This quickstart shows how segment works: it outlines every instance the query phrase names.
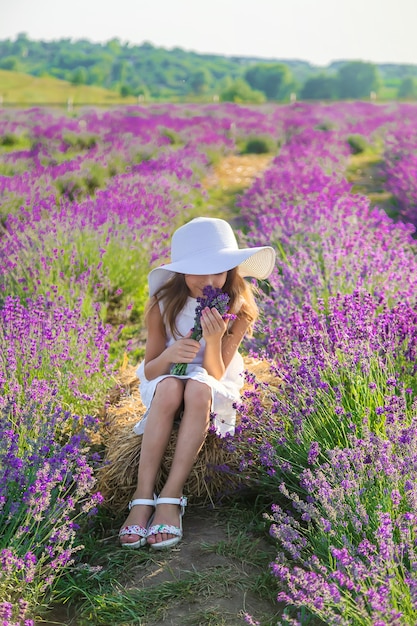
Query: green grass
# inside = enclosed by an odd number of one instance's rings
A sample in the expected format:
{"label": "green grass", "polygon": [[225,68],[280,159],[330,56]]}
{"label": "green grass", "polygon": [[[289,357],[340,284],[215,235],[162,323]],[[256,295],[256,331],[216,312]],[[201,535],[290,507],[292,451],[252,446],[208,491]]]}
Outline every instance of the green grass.
{"label": "green grass", "polygon": [[398,86],[384,84],[380,89],[378,93],[378,100],[381,101],[388,101],[397,100],[398,98]]}
{"label": "green grass", "polygon": [[396,200],[394,196],[384,188],[385,182],[382,169],[383,167],[383,146],[376,147],[368,147],[364,152],[357,154],[352,154],[350,158],[346,173],[346,178],[352,185],[352,193],[357,193],[366,195],[370,202],[371,206],[376,206],[385,210],[389,217],[395,220],[398,216],[398,209]]}
{"label": "green grass", "polygon": [[136,103],[137,99],[133,97],[122,98],[119,93],[94,86],[81,85],[75,86],[68,82],[50,77],[37,77],[17,72],[0,70],[0,95],[3,101],[3,105],[16,104],[25,106],[29,105],[46,104],[66,105],[70,100],[73,105],[82,104],[106,104],[111,105]]}
{"label": "green grass", "polygon": [[[259,505],[241,504],[210,513],[213,523],[226,529],[227,539],[213,544],[196,541],[193,550],[193,561],[188,568],[184,566],[176,573],[171,563],[176,551],[155,555],[147,550],[121,550],[117,544],[114,527],[119,527],[120,519],[111,519],[102,510],[93,530],[83,535],[85,545],[78,564],[60,582],[60,591],[56,598],[56,608],[49,616],[49,621],[63,619],[76,615],[77,626],[103,625],[128,626],[135,624],[147,625],[164,618],[167,613],[181,615],[181,622],[190,626],[232,624],[237,617],[229,600],[234,596],[243,600],[248,594],[257,599],[257,603],[262,609],[262,626],[275,625],[279,609],[275,602],[276,591],[273,580],[267,573],[269,563],[274,557],[274,546],[265,537],[265,530],[259,522]],[[170,573],[170,580],[152,581],[161,569]],[[219,563],[206,563],[210,554],[219,555]]]}
{"label": "green grass", "polygon": [[[78,613],[78,622],[80,626],[101,625],[126,626],[132,624],[147,624],[151,620],[162,619],[169,605],[173,603],[193,602],[196,598],[207,599],[215,593],[226,593],[228,584],[236,580],[236,574],[230,568],[200,573],[196,571],[189,572],[182,580],[165,582],[152,588],[127,590],[116,582],[110,589],[103,589],[101,593],[96,593],[93,599],[86,598]],[[196,624],[195,620],[191,623]]]}

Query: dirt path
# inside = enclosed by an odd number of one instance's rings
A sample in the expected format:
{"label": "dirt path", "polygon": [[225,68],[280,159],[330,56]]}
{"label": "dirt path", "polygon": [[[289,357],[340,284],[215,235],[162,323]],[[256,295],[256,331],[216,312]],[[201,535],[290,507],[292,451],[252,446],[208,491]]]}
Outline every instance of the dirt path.
{"label": "dirt path", "polygon": [[[252,536],[249,530],[243,529],[240,533],[220,509],[212,507],[199,491],[198,472],[203,473],[204,458],[197,462],[186,492],[190,502],[184,517],[184,539],[174,550],[158,553],[151,553],[151,559],[146,565],[128,573],[125,589],[139,589],[160,590],[161,598],[160,614],[139,622],[144,626],[236,626],[245,624],[244,613],[248,613],[264,623],[276,623],[277,606],[273,598],[265,600],[265,595],[256,590],[274,556],[273,545],[267,541]],[[249,186],[255,177],[267,167],[272,157],[268,155],[232,155],[223,159],[204,182],[206,188],[214,187],[230,194]],[[118,385],[107,409],[113,431],[130,429],[134,419],[138,419],[143,412],[133,368],[125,364],[120,373]],[[125,467],[121,470],[115,466],[116,476],[108,472],[100,489],[111,501],[114,509],[121,511],[131,495],[135,472],[132,468],[137,460],[137,450],[134,442],[110,439],[110,448],[125,456]],[[178,600],[167,592],[167,587],[182,583],[189,586],[190,593]],[[124,473],[124,490],[120,485],[120,475]],[[246,544],[242,553],[242,541]]]}
{"label": "dirt path", "polygon": [[265,170],[273,158],[273,155],[267,154],[248,154],[246,155],[230,155],[223,158],[219,163],[214,166],[213,171],[205,180],[203,184],[205,188],[215,187],[227,192],[228,191],[242,188],[249,187],[253,180]]}
{"label": "dirt path", "polygon": [[[210,624],[212,626],[237,626],[245,623],[243,615],[248,613],[258,619],[273,618],[277,612],[277,606],[273,602],[263,600],[253,587],[257,584],[257,578],[263,573],[260,568],[228,554],[228,546],[234,542],[226,521],[220,519],[219,514],[202,507],[190,507],[184,518],[184,539],[175,549],[155,556],[153,561],[145,570],[140,572],[130,583],[132,587],[149,589],[171,583],[186,582],[194,590],[186,599],[162,601],[160,617],[146,621],[146,626],[197,626]],[[254,550],[260,548],[259,543],[253,543]]]}

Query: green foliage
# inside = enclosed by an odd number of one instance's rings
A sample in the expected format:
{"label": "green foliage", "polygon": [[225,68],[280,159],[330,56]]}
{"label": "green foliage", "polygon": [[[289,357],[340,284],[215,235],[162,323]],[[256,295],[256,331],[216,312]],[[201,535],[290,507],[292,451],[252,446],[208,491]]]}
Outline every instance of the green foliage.
{"label": "green foliage", "polygon": [[[408,77],[417,78],[417,65],[385,64],[374,66],[370,63],[338,61],[328,65],[327,72],[317,76],[317,68],[304,61],[289,60],[265,61],[259,59],[255,64],[252,57],[223,57],[219,55],[199,54],[176,48],[169,50],[144,43],[140,46],[122,42],[115,38],[104,44],[93,43],[87,40],[77,40],[63,39],[50,42],[31,40],[23,34],[14,41],[9,39],[0,41],[0,69],[30,74],[37,77],[53,77],[67,82],[78,88],[85,85],[98,86],[110,90],[121,97],[143,96],[145,100],[160,99],[186,98],[190,96],[207,97],[226,91],[238,79],[246,80],[254,92],[261,92],[267,100],[286,100],[293,91],[306,99],[360,98],[369,97],[370,92],[380,89],[379,96],[387,98],[396,98],[400,81]],[[258,99],[239,94],[224,96],[227,101],[258,103]],[[12,97],[2,78],[2,95],[10,101],[22,101]],[[383,83],[375,82],[373,73],[377,68]],[[80,98],[82,102],[101,102],[98,93],[95,100]],[[45,102],[45,94],[42,100],[32,99],[26,102]],[[49,97],[48,102],[57,101]],[[409,94],[400,97],[414,97]]]}
{"label": "green foliage", "polygon": [[231,83],[226,89],[224,89],[220,95],[220,99],[224,102],[247,103],[259,104],[265,101],[265,95],[260,91],[252,90],[246,81],[240,78]]}
{"label": "green foliage", "polygon": [[189,84],[193,93],[200,95],[205,92],[212,81],[212,76],[210,71],[205,68],[203,68],[192,72],[189,80]]}
{"label": "green foliage", "polygon": [[0,59],[0,68],[5,70],[14,71],[19,71],[19,60],[14,56],[10,56]]}
{"label": "green foliage", "polygon": [[179,145],[183,144],[183,140],[181,138],[179,134],[172,129],[168,128],[161,128],[160,131],[160,135],[168,139],[171,145]]}
{"label": "green foliage", "polygon": [[398,88],[398,98],[403,99],[417,99],[417,79],[413,77],[407,75],[401,82]]}
{"label": "green foliage", "polygon": [[83,67],[77,67],[73,72],[71,78],[71,83],[74,85],[79,85],[86,84],[87,80],[87,72],[85,68]]}
{"label": "green foliage", "polygon": [[98,139],[96,135],[86,133],[84,134],[70,133],[66,133],[63,138],[64,142],[73,149],[77,151],[83,150],[87,150],[97,145]]}
{"label": "green foliage", "polygon": [[317,124],[315,128],[318,130],[327,131],[333,130],[337,127],[336,126],[334,123],[334,122],[328,120]]}
{"label": "green foliage", "polygon": [[275,141],[269,136],[259,136],[257,137],[251,137],[246,140],[241,150],[241,154],[259,154],[276,153],[277,149],[277,145]]}
{"label": "green foliage", "polygon": [[120,88],[120,94],[122,98],[125,98],[132,94],[132,92],[130,86],[128,85],[123,84]]}
{"label": "green foliage", "polygon": [[347,141],[350,147],[352,154],[360,154],[364,152],[369,149],[369,145],[366,139],[361,135],[356,134],[348,137]]}
{"label": "green foliage", "polygon": [[271,64],[259,63],[246,70],[244,77],[252,89],[260,91],[265,94],[266,98],[270,100],[282,100],[287,97],[294,86],[294,82],[290,71],[286,65],[277,63]]}
{"label": "green foliage", "polygon": [[95,163],[89,168],[85,168],[80,172],[69,172],[64,174],[55,180],[55,185],[60,195],[65,197],[71,201],[79,200],[85,197],[94,195],[96,190],[105,186],[105,180],[108,173],[105,167]]}
{"label": "green foliage", "polygon": [[0,59],[4,60],[0,66],[11,70],[16,69],[18,63],[20,71],[37,76],[48,75],[76,84],[96,85],[119,92],[124,87],[122,97],[129,89],[129,94],[140,95],[146,84],[150,96],[154,97],[164,93],[168,95],[185,95],[191,92],[200,94],[209,89],[213,91],[220,81],[227,76],[234,79],[243,73],[240,64],[234,60],[215,55],[200,55],[177,49],[171,51],[155,47],[148,43],[136,46],[113,39],[104,44],[96,44],[86,40],[73,41],[66,39],[49,42],[32,41],[26,38],[14,42],[10,40],[0,41]]}
{"label": "green foliage", "polygon": [[15,135],[11,133],[7,133],[2,136],[0,136],[0,146],[10,147],[15,146],[19,143],[19,138]]}
{"label": "green foliage", "polygon": [[377,92],[380,86],[380,81],[377,68],[374,64],[360,61],[352,61],[342,66],[338,72],[338,94],[341,99],[349,98],[353,99],[360,98],[369,98],[371,92]]}
{"label": "green foliage", "polygon": [[335,77],[324,74],[320,74],[306,80],[301,90],[301,98],[311,100],[332,100],[336,98],[338,93],[338,83]]}

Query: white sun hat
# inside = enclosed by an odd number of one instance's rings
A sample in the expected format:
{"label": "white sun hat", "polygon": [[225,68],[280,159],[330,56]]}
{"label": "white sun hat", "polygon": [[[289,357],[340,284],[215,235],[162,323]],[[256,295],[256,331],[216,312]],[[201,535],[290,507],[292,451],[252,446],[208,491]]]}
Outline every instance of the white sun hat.
{"label": "white sun hat", "polygon": [[232,229],[228,222],[218,218],[200,217],[192,220],[176,230],[172,236],[171,245],[171,262],[154,269],[148,274],[149,293],[151,297],[161,288],[174,273],[201,275],[217,274],[237,267],[241,276],[262,279],[268,278],[275,266],[275,252],[272,247],[266,246],[240,249]]}

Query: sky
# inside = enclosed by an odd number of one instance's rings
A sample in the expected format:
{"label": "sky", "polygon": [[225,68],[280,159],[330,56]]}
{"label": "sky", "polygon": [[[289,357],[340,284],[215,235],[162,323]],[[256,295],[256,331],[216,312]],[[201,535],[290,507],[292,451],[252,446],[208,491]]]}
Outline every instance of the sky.
{"label": "sky", "polygon": [[65,38],[105,42],[117,37],[122,43],[137,45],[147,41],[155,46],[170,49],[176,47],[200,53],[212,53],[228,56],[246,56],[267,59],[295,59],[307,61],[316,66],[326,66],[335,60],[361,60],[376,63],[417,63],[417,0],[121,0],[0,0],[0,39],[15,39],[18,33],[26,33],[30,39],[50,41]]}

